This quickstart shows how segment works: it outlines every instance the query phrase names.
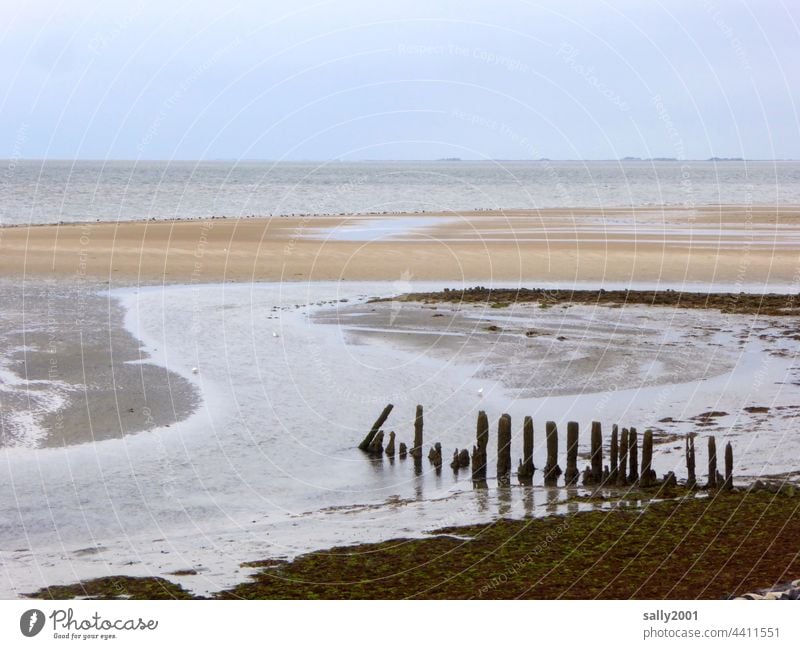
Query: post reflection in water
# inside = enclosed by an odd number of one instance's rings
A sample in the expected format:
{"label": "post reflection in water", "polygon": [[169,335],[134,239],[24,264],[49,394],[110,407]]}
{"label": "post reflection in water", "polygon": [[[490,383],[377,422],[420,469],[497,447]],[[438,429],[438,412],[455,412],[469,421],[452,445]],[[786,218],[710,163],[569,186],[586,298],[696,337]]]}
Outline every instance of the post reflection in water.
{"label": "post reflection in water", "polygon": [[511,512],[512,494],[512,489],[508,486],[501,486],[498,487],[498,514],[501,516],[506,516]]}
{"label": "post reflection in water", "polygon": [[550,513],[556,513],[558,508],[558,504],[560,500],[561,494],[561,490],[556,488],[549,488],[547,491],[546,512]]}
{"label": "post reflection in water", "polygon": [[523,489],[523,504],[524,512],[526,517],[533,517],[534,509],[534,488],[531,486],[524,486]]}
{"label": "post reflection in water", "polygon": [[567,509],[568,513],[577,513],[579,510],[579,504],[576,499],[578,492],[578,490],[574,488],[567,488]]}
{"label": "post reflection in water", "polygon": [[480,513],[486,513],[489,509],[489,495],[487,487],[485,481],[482,488],[476,485],[476,487],[474,491],[475,495],[475,500],[477,504],[477,508]]}

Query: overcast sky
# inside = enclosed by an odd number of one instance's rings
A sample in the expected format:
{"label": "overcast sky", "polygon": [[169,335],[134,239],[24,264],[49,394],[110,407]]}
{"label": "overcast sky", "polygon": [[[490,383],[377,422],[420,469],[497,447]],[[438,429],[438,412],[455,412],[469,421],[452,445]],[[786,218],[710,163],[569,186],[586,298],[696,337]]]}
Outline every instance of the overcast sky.
{"label": "overcast sky", "polygon": [[0,156],[8,158],[181,159],[334,159],[529,158],[607,159],[627,156],[693,158],[723,157],[800,158],[800,4],[796,0],[554,1],[494,0],[361,0],[321,2],[153,1],[118,3],[82,0],[24,2],[0,2]]}

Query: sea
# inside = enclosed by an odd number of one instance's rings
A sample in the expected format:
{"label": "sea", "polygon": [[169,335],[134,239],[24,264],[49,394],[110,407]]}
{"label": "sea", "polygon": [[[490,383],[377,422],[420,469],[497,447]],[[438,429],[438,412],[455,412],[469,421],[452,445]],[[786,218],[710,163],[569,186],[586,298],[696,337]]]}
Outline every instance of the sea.
{"label": "sea", "polygon": [[42,224],[64,222],[287,215],[402,212],[454,212],[487,209],[574,207],[601,208],[650,205],[695,206],[726,204],[765,205],[800,205],[800,161],[653,161],[635,160],[613,161],[340,161],[312,162],[226,161],[69,161],[6,160],[0,162],[0,225]]}

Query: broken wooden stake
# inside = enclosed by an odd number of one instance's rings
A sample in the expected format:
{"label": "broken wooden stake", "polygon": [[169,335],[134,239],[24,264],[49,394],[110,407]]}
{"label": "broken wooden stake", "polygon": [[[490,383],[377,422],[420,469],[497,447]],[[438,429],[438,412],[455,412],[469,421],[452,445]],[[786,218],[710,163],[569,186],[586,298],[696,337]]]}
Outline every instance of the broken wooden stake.
{"label": "broken wooden stake", "polygon": [[629,432],[627,428],[622,428],[620,435],[619,462],[617,480],[617,485],[622,487],[627,485],[628,455]]}
{"label": "broken wooden stake", "polygon": [[725,450],[725,475],[724,488],[727,490],[733,490],[733,452],[731,443],[727,442]]}
{"label": "broken wooden stake", "polygon": [[431,449],[429,452],[428,458],[433,465],[438,469],[440,469],[442,465],[442,456],[441,445],[438,441]]}
{"label": "broken wooden stake", "polygon": [[367,451],[377,433],[388,417],[393,408],[393,404],[388,404],[384,409],[381,414],[375,422],[369,432],[358,446],[359,449],[363,451]]}
{"label": "broken wooden stake", "polygon": [[594,484],[598,485],[602,484],[603,478],[602,447],[602,431],[600,422],[593,421],[591,425],[591,463],[592,477]]}
{"label": "broken wooden stake", "polygon": [[555,486],[562,471],[558,464],[558,432],[555,422],[549,421],[546,424],[547,461],[544,472],[544,481],[546,486]]}
{"label": "broken wooden stake", "polygon": [[507,485],[510,483],[511,463],[511,439],[512,435],[511,428],[511,417],[507,414],[503,414],[500,418],[498,424],[497,459],[497,480],[502,485]]}
{"label": "broken wooden stake", "polygon": [[618,481],[618,470],[619,448],[618,440],[619,434],[618,424],[612,425],[612,430],[610,446],[610,470],[608,480],[609,484],[616,484]]}
{"label": "broken wooden stake", "polygon": [[717,467],[716,444],[714,436],[710,436],[708,440],[708,478],[707,489],[714,489],[717,485]]}
{"label": "broken wooden stake", "polygon": [[636,484],[639,478],[638,461],[638,437],[636,429],[637,428],[631,427],[629,434],[628,450],[629,460],[629,469],[628,482],[631,484]]}
{"label": "broken wooden stake", "polygon": [[473,448],[472,461],[472,480],[478,482],[486,480],[487,449],[489,434],[489,428],[488,417],[484,411],[479,411],[477,419],[476,444]]}
{"label": "broken wooden stake", "polygon": [[386,455],[390,457],[394,457],[395,453],[395,432],[390,430],[389,436],[389,440],[385,448]]}
{"label": "broken wooden stake", "polygon": [[417,405],[414,426],[414,441],[410,453],[416,459],[421,459],[423,447],[423,409],[422,405]]}
{"label": "broken wooden stake", "polygon": [[571,421],[567,423],[567,455],[565,475],[565,482],[567,486],[576,484],[579,476],[579,472],[577,466],[577,458],[579,439],[579,426],[578,422]]}
{"label": "broken wooden stake", "polygon": [[383,447],[384,431],[380,430],[373,438],[367,450],[368,453],[372,455],[382,455],[383,451]]}
{"label": "broken wooden stake", "polygon": [[640,481],[640,486],[645,487],[649,487],[653,484],[652,469],[653,437],[653,432],[649,429],[645,431],[643,439],[642,456],[642,467]]}
{"label": "broken wooden stake", "polygon": [[533,421],[531,416],[525,416],[523,426],[523,457],[520,462],[517,474],[519,479],[522,484],[531,484],[535,469],[533,461],[534,434]]}
{"label": "broken wooden stake", "polygon": [[689,433],[686,438],[685,446],[686,448],[686,459],[687,473],[688,475],[686,485],[688,489],[693,489],[697,486],[696,475],[696,462],[694,436],[694,433]]}

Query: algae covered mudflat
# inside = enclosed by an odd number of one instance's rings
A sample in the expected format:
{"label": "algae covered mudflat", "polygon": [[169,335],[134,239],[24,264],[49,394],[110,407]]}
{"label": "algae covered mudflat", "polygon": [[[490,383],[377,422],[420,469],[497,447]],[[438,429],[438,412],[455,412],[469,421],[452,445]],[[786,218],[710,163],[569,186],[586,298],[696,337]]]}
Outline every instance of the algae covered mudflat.
{"label": "algae covered mudflat", "polygon": [[[212,596],[225,599],[286,598],[313,599],[367,598],[374,599],[424,598],[471,599],[475,598],[590,599],[722,599],[769,587],[794,579],[800,571],[796,540],[800,532],[800,498],[789,489],[780,494],[758,491],[713,494],[705,499],[682,494],[678,499],[652,502],[642,509],[609,503],[606,509],[528,520],[499,519],[491,524],[442,529],[430,538],[397,540],[312,552],[287,563],[268,561],[251,580]],[[32,593],[32,597],[185,598],[184,590],[161,579],[106,578]]]}

